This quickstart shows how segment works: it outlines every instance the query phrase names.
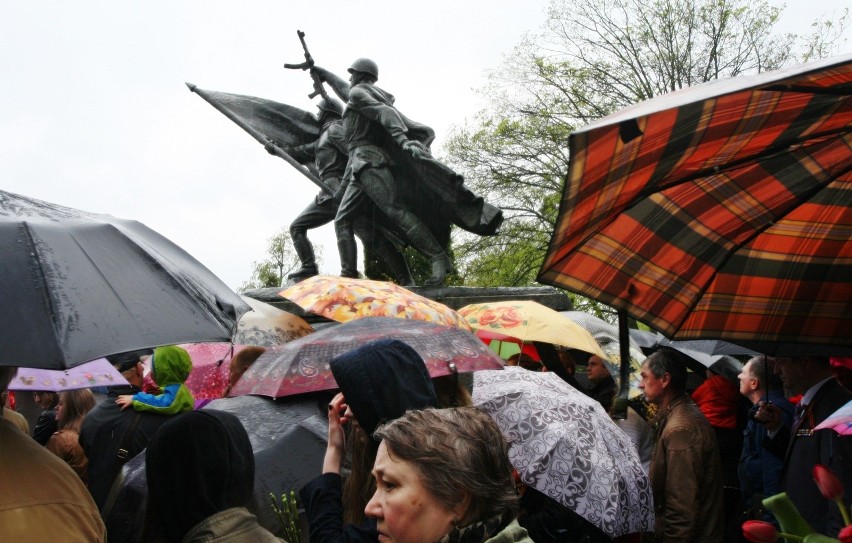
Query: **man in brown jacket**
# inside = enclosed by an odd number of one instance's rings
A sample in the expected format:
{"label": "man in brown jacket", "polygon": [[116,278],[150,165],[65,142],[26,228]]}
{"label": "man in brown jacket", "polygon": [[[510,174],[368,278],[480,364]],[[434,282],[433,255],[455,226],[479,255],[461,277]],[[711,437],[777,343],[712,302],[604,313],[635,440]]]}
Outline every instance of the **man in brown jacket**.
{"label": "man in brown jacket", "polygon": [[645,534],[643,542],[687,542],[722,543],[724,524],[722,501],[722,483],[720,459],[713,430],[698,408],[685,392],[686,367],[676,351],[664,348],[654,353],[645,360],[642,367],[640,385],[648,401],[656,406],[657,414],[654,420],[656,446],[651,460],[650,473],[656,519],[655,534]]}

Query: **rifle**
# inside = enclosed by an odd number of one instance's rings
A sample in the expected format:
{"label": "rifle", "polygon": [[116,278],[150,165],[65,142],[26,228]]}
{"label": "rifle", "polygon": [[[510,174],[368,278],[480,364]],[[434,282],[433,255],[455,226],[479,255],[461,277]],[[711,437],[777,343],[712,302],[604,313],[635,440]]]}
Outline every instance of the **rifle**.
{"label": "rifle", "polygon": [[[283,68],[290,69],[294,69],[309,70],[313,67],[315,63],[309,51],[305,41],[305,33],[297,29],[297,34],[304,50],[305,62],[295,64],[285,63]],[[326,91],[319,76],[312,71],[310,73],[313,83],[314,91],[307,96],[311,99],[318,95],[327,100],[329,99]]]}

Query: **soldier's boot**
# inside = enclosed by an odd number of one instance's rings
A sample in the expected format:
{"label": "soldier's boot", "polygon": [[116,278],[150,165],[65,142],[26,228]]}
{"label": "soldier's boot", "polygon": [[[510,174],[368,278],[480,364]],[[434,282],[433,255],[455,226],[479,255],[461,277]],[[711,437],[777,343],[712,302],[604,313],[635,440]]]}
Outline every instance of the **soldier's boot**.
{"label": "soldier's boot", "polygon": [[449,257],[428,229],[422,223],[406,230],[406,235],[411,244],[419,251],[430,258],[432,273],[429,279],[425,282],[424,286],[441,286],[444,284],[446,277],[452,270],[452,265]]}
{"label": "soldier's boot", "polygon": [[298,282],[309,277],[318,275],[318,268],[316,264],[315,255],[311,244],[306,235],[300,235],[291,233],[291,237],[294,245],[295,250],[301,262],[301,267],[288,275],[288,279]]}
{"label": "soldier's boot", "polygon": [[341,266],[341,276],[351,278],[360,278],[357,268],[357,246],[354,237],[344,237],[338,238],[337,242]]}
{"label": "soldier's boot", "polygon": [[403,255],[393,247],[392,249],[382,254],[383,260],[390,270],[397,282],[401,286],[416,286],[407,263]]}

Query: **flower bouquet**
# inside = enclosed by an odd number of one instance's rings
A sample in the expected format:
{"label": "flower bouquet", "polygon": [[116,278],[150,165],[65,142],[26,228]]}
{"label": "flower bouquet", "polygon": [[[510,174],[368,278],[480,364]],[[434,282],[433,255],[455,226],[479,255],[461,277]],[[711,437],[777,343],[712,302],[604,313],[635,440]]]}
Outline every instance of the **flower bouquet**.
{"label": "flower bouquet", "polygon": [[823,496],[827,499],[836,503],[841,513],[845,526],[838,535],[838,539],[817,533],[813,529],[801,515],[786,493],[777,494],[763,500],[763,504],[777,519],[781,528],[780,532],[772,523],[754,520],[746,521],[742,526],[744,538],[754,543],[773,543],[782,539],[788,542],[821,543],[852,543],[852,523],[848,509],[842,500],[844,493],[843,485],[831,471],[822,465],[815,465],[813,471],[813,477]]}

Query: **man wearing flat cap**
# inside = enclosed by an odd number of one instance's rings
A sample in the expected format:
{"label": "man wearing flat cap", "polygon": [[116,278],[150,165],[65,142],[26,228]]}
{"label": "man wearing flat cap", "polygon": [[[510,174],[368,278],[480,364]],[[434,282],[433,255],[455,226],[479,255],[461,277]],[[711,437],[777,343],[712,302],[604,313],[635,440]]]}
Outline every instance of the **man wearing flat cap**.
{"label": "man wearing flat cap", "polygon": [[150,350],[117,354],[107,358],[130,384],[108,388],[108,397],[87,414],[82,425],[79,441],[89,461],[89,468],[87,485],[100,511],[103,512],[104,506],[114,481],[124,463],[144,450],[156,431],[169,418],[162,415],[131,410],[122,411],[121,406],[114,401],[119,395],[132,394],[141,391],[143,380],[143,372],[142,357],[151,354]]}

